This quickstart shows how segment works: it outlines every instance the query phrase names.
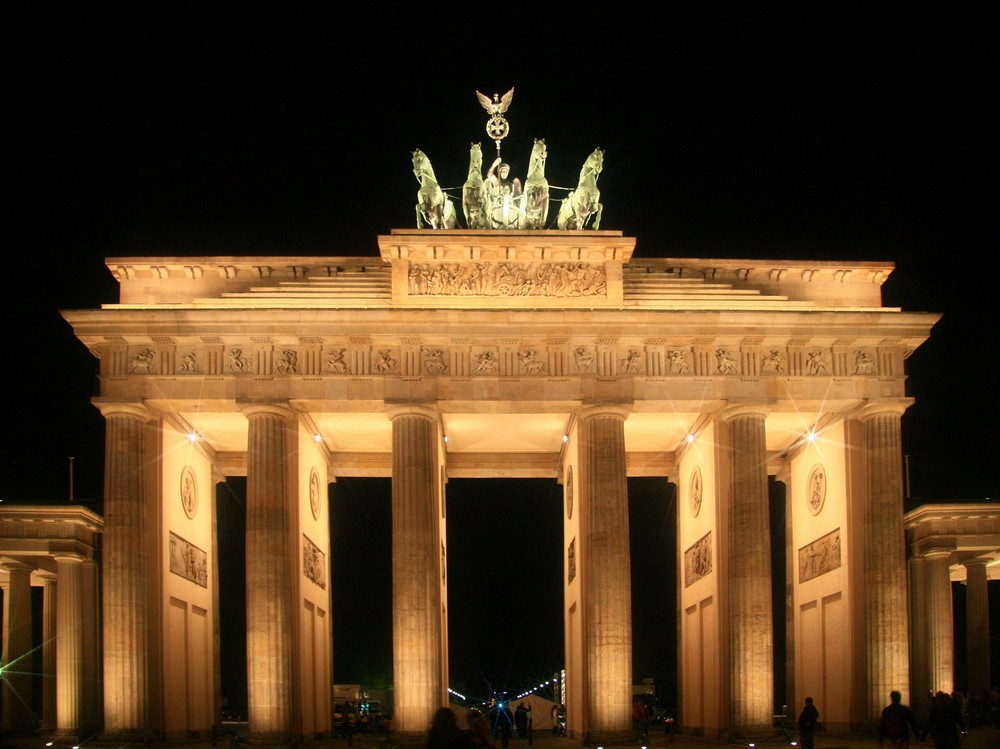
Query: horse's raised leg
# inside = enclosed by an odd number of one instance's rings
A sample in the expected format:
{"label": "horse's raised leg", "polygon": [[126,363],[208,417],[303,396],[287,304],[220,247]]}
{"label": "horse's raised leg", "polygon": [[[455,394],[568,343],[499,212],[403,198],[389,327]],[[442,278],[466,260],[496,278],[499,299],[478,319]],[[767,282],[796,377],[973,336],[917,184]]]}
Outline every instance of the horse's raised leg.
{"label": "horse's raised leg", "polygon": [[596,214],[593,226],[593,230],[597,230],[599,229],[601,217],[603,209],[603,204],[598,201]]}

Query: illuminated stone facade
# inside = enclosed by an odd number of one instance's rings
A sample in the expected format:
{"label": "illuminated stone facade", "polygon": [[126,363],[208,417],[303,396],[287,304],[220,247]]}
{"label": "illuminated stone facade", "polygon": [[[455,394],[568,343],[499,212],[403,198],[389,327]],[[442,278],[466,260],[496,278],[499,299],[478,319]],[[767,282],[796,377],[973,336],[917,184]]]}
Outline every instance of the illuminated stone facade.
{"label": "illuminated stone facade", "polygon": [[[418,733],[447,697],[447,526],[440,510],[449,477],[555,477],[568,486],[563,539],[568,724],[572,736],[614,736],[629,731],[632,676],[626,478],[653,475],[677,483],[679,548],[703,545],[698,574],[680,588],[681,725],[690,732],[712,735],[770,725],[773,664],[766,480],[774,474],[788,485],[790,700],[809,693],[823,705],[827,726],[859,726],[874,717],[893,687],[910,682],[906,584],[899,427],[906,406],[904,360],[927,338],[937,316],[882,307],[880,290],[892,264],[859,262],[633,258],[634,240],[614,231],[520,231],[398,230],[379,238],[381,257],[114,257],[106,262],[120,283],[120,303],[63,314],[100,363],[99,407],[108,419],[104,580],[104,719],[106,735],[206,736],[218,710],[218,602],[213,487],[223,476],[247,475],[248,542],[256,561],[248,565],[249,733],[259,741],[321,737],[330,732],[330,593],[314,572],[314,559],[330,555],[326,486],[341,476],[393,477],[395,730]],[[797,558],[836,533],[840,563],[799,582]],[[170,570],[179,537],[188,546],[183,575]],[[206,552],[207,585],[199,585],[198,550]]]}

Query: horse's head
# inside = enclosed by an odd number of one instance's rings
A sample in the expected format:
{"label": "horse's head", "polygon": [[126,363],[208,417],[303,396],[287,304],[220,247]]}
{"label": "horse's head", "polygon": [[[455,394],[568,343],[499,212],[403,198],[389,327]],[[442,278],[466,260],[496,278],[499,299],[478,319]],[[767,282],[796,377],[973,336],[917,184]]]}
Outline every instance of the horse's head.
{"label": "horse's head", "polygon": [[421,150],[417,149],[412,152],[413,171],[418,181],[423,184],[425,177],[435,181],[433,169],[427,156]]}
{"label": "horse's head", "polygon": [[604,151],[600,148],[596,148],[588,158],[587,164],[595,173],[599,174],[603,168],[603,163]]}
{"label": "horse's head", "polygon": [[480,168],[482,164],[482,149],[480,143],[476,142],[471,144],[470,149],[470,169]]}
{"label": "horse's head", "polygon": [[544,139],[539,139],[535,138],[532,153],[532,158],[544,160],[547,156],[547,148]]}

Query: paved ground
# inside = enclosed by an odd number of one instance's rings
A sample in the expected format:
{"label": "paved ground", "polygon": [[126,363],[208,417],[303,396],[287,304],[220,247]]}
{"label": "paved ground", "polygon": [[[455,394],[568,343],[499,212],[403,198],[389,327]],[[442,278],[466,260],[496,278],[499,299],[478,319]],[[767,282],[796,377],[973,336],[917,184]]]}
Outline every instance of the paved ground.
{"label": "paved ground", "polygon": [[[712,747],[732,747],[736,749],[747,744],[697,737],[679,736],[669,737],[658,730],[648,736],[647,746],[653,749],[708,749]],[[815,739],[815,749],[879,749],[878,742],[873,738],[864,736],[821,733]],[[569,749],[576,749],[581,746],[581,740],[569,737],[554,737],[548,732],[538,732],[530,742],[512,739],[509,749]],[[401,742],[394,737],[359,736],[352,737],[351,749],[407,749],[424,746],[422,741],[416,740]],[[966,733],[960,749],[1000,749],[1000,729],[982,728]],[[46,743],[42,738],[15,738],[0,735],[0,748],[5,749],[45,749]],[[206,740],[170,742],[152,742],[151,749],[212,749],[212,744]],[[306,742],[302,749],[348,749],[348,743],[343,737],[330,740]],[[784,739],[776,734],[769,737],[761,737],[754,743],[758,749],[781,749],[791,745]],[[94,749],[117,748],[121,745],[95,741],[84,744]],[[219,739],[214,749],[237,749],[229,739]],[[641,747],[640,742],[610,744],[611,746]],[[68,748],[73,745],[65,742],[56,742],[55,749]],[[495,749],[503,749],[498,741]],[[915,741],[910,747],[917,747]],[[247,745],[237,745],[244,749]],[[928,742],[925,746],[934,746]]]}

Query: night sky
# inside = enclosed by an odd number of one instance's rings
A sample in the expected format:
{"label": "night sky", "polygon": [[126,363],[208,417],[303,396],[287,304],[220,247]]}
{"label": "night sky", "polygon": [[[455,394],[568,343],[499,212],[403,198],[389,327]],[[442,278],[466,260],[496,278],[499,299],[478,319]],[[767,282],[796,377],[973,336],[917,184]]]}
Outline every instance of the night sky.
{"label": "night sky", "polygon": [[[388,6],[366,22],[246,9],[64,9],[34,3],[5,11],[6,229],[6,419],[8,426],[0,500],[19,503],[61,502],[72,496],[100,510],[104,423],[88,400],[96,393],[96,364],[57,312],[116,301],[117,286],[102,262],[105,257],[172,255],[378,255],[377,235],[415,226],[411,150],[426,152],[443,187],[462,185],[471,141],[492,149],[475,91],[502,94],[515,86],[503,156],[523,179],[533,138],[547,140],[547,178],[555,186],[573,186],[583,160],[597,146],[607,152],[599,186],[605,208],[601,227],[636,237],[636,256],[892,261],[897,268],[882,289],[886,305],[944,314],[931,339],[908,359],[908,392],[917,402],[903,417],[904,453],[909,456],[910,506],[926,501],[979,500],[1000,495],[995,467],[998,364],[994,256],[996,249],[996,64],[990,20],[973,8],[884,10],[833,6],[788,11],[659,9],[655,17],[610,6],[590,14],[568,6],[513,15],[429,7],[425,16],[386,18]],[[462,557],[460,538],[471,540],[484,556],[450,568],[452,597],[462,581],[493,589],[492,603],[452,614],[453,660],[484,642],[496,643],[497,659],[473,658],[490,684],[544,673],[560,660],[561,630],[531,643],[532,629],[551,631],[549,602],[561,569],[540,541],[559,517],[558,486],[544,482],[468,487],[449,485],[449,510],[455,516],[450,562]],[[388,497],[385,488],[350,479],[332,489],[336,517],[360,519],[381,555],[370,555],[334,592],[335,616],[341,590],[361,578],[382,597],[377,570],[388,562]],[[634,499],[651,518],[672,517],[671,492],[636,488]],[[351,682],[378,671],[385,651],[344,667]],[[633,560],[633,570],[659,569],[661,561]],[[663,654],[651,652],[649,672],[659,669]]]}

